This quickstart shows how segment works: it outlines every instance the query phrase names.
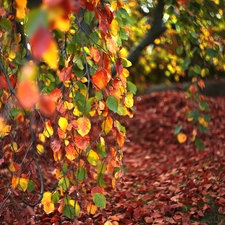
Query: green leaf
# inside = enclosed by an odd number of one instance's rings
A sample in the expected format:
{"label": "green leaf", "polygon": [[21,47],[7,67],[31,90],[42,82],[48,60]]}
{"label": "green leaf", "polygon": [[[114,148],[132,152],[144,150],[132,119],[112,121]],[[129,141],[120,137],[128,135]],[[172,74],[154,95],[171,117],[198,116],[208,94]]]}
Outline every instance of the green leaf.
{"label": "green leaf", "polygon": [[7,32],[10,33],[12,29],[12,25],[10,20],[5,18],[0,18],[0,27]]}
{"label": "green leaf", "polygon": [[76,172],[76,177],[79,182],[84,180],[87,176],[87,174],[85,168],[78,168]]}
{"label": "green leaf", "polygon": [[96,206],[102,209],[106,207],[106,200],[105,196],[100,193],[95,193],[93,197],[93,200]]}
{"label": "green leaf", "polygon": [[174,134],[178,134],[182,129],[182,125],[178,125],[178,127],[177,125],[174,131]]}
{"label": "green leaf", "polygon": [[25,25],[25,31],[29,38],[30,37],[31,37],[39,27],[43,26],[46,27],[48,26],[48,18],[47,11],[44,9],[39,8],[31,11],[30,12],[28,15],[27,22]]}
{"label": "green leaf", "polygon": [[107,99],[106,104],[109,109],[115,113],[117,112],[118,108],[118,101],[114,96],[110,95]]}
{"label": "green leaf", "polygon": [[84,16],[84,20],[89,26],[92,21],[94,17],[94,12],[85,12]]}
{"label": "green leaf", "polygon": [[63,177],[59,180],[58,185],[59,187],[62,186],[63,190],[67,190],[69,187],[70,182],[69,181],[67,177]]}
{"label": "green leaf", "polygon": [[208,112],[209,110],[209,106],[207,102],[203,100],[201,102],[200,100],[199,107],[200,105],[200,110],[203,111]]}
{"label": "green leaf", "polygon": [[97,177],[97,181],[98,185],[104,188],[106,187],[106,184],[104,178],[104,174],[100,173],[99,173]]}
{"label": "green leaf", "polygon": [[51,199],[53,203],[57,203],[59,201],[60,197],[60,195],[58,191],[55,191],[52,195]]}
{"label": "green leaf", "polygon": [[73,219],[75,216],[75,211],[73,206],[68,204],[64,206],[63,209],[63,215],[70,219]]}
{"label": "green leaf", "polygon": [[136,94],[137,88],[135,84],[134,84],[130,81],[127,82],[127,83],[129,91],[133,94]]}
{"label": "green leaf", "polygon": [[65,163],[64,162],[62,169],[63,174],[66,174],[68,170],[68,165]]}
{"label": "green leaf", "polygon": [[33,181],[31,180],[29,180],[27,189],[30,193],[31,192],[34,190],[35,186]]}
{"label": "green leaf", "polygon": [[195,146],[200,150],[202,151],[202,149],[203,151],[205,147],[203,142],[198,138],[196,138],[195,142]]}
{"label": "green leaf", "polygon": [[19,109],[15,108],[12,108],[10,111],[10,116],[13,117],[14,120],[17,116],[19,112]]}

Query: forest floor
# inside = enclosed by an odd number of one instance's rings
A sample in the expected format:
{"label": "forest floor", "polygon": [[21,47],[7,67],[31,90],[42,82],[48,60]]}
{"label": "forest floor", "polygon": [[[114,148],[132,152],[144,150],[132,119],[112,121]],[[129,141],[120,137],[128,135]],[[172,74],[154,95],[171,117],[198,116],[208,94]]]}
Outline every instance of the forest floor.
{"label": "forest floor", "polygon": [[[210,98],[206,98],[210,106],[210,112],[211,120],[209,123],[210,132],[200,135],[206,147],[203,151],[198,150],[193,143],[192,138],[193,124],[188,122],[185,114],[188,108],[192,109],[196,106],[190,99],[186,99],[184,92],[174,91],[165,91],[135,97],[134,117],[130,119],[125,119],[121,122],[127,127],[127,140],[123,149],[124,155],[123,159],[124,173],[118,182],[117,186],[117,190],[107,190],[107,204],[106,209],[100,210],[94,215],[89,215],[82,213],[80,217],[71,221],[55,222],[49,223],[51,215],[45,215],[39,224],[70,225],[109,225],[168,224],[187,225],[192,224],[207,225],[225,224],[225,97]],[[187,136],[187,140],[180,145],[174,132],[177,125],[182,125],[182,130]],[[37,212],[41,210],[34,210]]]}
{"label": "forest floor", "polygon": [[[188,108],[193,109],[194,105],[192,101],[185,98],[184,92],[172,91],[158,92],[143,96],[136,97],[135,102],[135,110],[134,117],[125,121],[127,129],[127,136],[128,140],[123,148],[124,154],[124,174],[117,186],[117,190],[108,193],[108,199],[109,203],[106,209],[85,222],[81,222],[78,224],[104,224],[105,220],[111,221],[112,225],[153,224],[181,224],[185,225],[194,224],[220,225],[225,224],[225,114],[225,97],[210,98],[206,98],[210,106],[210,112],[211,120],[209,124],[210,132],[200,135],[205,144],[205,148],[202,152],[196,148],[191,140],[192,136],[193,124],[187,121],[185,113]],[[177,125],[183,125],[183,131],[188,137],[186,143],[179,144],[174,131]]]}

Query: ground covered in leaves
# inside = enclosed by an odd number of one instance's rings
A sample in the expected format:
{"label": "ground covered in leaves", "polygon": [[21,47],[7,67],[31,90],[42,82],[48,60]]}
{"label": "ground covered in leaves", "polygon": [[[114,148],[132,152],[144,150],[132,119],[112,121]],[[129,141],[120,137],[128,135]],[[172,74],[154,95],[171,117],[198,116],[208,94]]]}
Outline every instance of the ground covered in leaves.
{"label": "ground covered in leaves", "polygon": [[[187,121],[185,114],[188,106],[191,110],[195,103],[185,98],[185,94],[181,92],[170,91],[168,92],[153,93],[149,95],[137,97],[135,104],[135,114],[134,118],[126,121],[128,140],[124,148],[124,170],[125,172],[118,185],[117,191],[108,193],[109,203],[105,212],[101,212],[88,221],[94,224],[103,224],[104,220],[108,219],[114,224],[181,224],[185,225],[192,224],[207,224],[212,225],[221,224],[225,224],[225,125],[225,98],[221,97],[215,98],[207,98],[210,108],[211,121],[209,124],[210,132],[200,136],[204,141],[205,147],[205,151],[198,151],[191,140],[193,125]],[[178,143],[174,130],[179,123],[183,126],[183,130],[188,136],[187,142],[181,144]]]}
{"label": "ground covered in leaves", "polygon": [[[107,190],[107,197],[108,201],[106,209],[98,211],[95,215],[88,215],[83,213],[80,217],[71,221],[60,222],[56,220],[52,221],[51,215],[38,215],[40,219],[40,224],[62,224],[66,225],[73,224],[102,225],[108,220],[108,225],[157,224],[181,224],[185,225],[192,224],[207,224],[212,225],[221,224],[225,224],[225,109],[225,98],[221,97],[215,98],[207,98],[210,108],[211,120],[209,124],[210,133],[200,135],[205,145],[205,151],[198,151],[191,140],[192,136],[193,125],[187,121],[185,114],[187,108],[192,109],[196,105],[190,100],[185,98],[185,94],[181,92],[169,91],[154,93],[148,95],[136,97],[135,102],[135,111],[133,119],[123,119],[123,123],[127,128],[127,139],[124,149],[124,174],[118,182],[116,191],[111,189]],[[178,143],[174,130],[178,124],[183,125],[183,131],[188,137],[186,142],[182,144]],[[41,211],[39,210],[27,209],[36,218],[35,212]]]}

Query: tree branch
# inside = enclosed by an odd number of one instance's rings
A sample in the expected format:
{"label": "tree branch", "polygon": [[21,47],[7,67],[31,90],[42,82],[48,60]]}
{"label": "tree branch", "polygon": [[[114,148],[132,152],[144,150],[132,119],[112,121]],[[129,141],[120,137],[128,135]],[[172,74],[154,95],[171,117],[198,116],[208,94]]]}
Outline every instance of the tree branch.
{"label": "tree branch", "polygon": [[133,65],[137,62],[140,55],[143,49],[147,46],[154,43],[154,40],[160,36],[161,34],[165,32],[166,28],[163,24],[163,18],[164,4],[164,0],[158,0],[158,3],[156,7],[154,19],[153,23],[151,28],[143,39],[133,48],[131,50],[130,54],[128,55],[128,59]]}

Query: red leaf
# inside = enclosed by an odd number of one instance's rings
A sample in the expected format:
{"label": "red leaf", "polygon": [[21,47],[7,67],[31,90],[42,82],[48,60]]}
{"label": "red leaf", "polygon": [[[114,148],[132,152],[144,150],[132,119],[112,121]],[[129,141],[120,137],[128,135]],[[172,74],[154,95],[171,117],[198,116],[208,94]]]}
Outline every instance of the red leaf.
{"label": "red leaf", "polygon": [[78,149],[86,150],[87,148],[90,143],[90,138],[91,137],[87,136],[82,137],[81,135],[77,135],[75,138],[75,143],[76,147],[80,148]]}
{"label": "red leaf", "polygon": [[30,40],[30,44],[31,46],[32,52],[35,58],[40,59],[49,47],[51,43],[52,39],[52,35],[51,34],[47,29],[48,28],[40,27],[35,33]]}
{"label": "red leaf", "polygon": [[[5,89],[9,89],[9,87],[5,76],[0,76],[0,88]],[[12,87],[14,87],[16,82],[15,78],[12,76],[8,79],[10,79],[10,84],[11,82]]]}
{"label": "red leaf", "polygon": [[65,81],[69,81],[71,77],[72,73],[72,65],[68,67],[62,69],[59,75],[59,77],[60,81],[65,82]]}
{"label": "red leaf", "polygon": [[52,97],[48,95],[44,94],[46,95],[41,95],[39,99],[39,104],[40,112],[45,115],[48,116],[53,116],[55,114],[56,110],[56,103],[54,102]]}

